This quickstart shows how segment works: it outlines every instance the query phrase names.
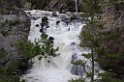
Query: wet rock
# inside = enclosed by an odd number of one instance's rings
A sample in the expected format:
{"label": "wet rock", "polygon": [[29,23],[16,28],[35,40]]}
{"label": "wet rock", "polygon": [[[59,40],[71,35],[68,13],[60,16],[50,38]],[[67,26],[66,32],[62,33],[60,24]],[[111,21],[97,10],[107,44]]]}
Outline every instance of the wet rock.
{"label": "wet rock", "polygon": [[38,30],[42,33],[44,32],[43,29]]}
{"label": "wet rock", "polygon": [[30,17],[31,20],[36,20],[38,19],[34,17]]}
{"label": "wet rock", "polygon": [[69,22],[70,24],[70,19],[69,21],[68,19],[64,21],[67,26],[68,26]]}
{"label": "wet rock", "polygon": [[46,61],[49,63],[50,63],[50,60]]}
{"label": "wet rock", "polygon": [[33,17],[31,13],[32,12],[26,12],[27,16],[31,19],[29,20],[36,20],[40,18],[38,17]]}
{"label": "wet rock", "polygon": [[49,23],[43,22],[39,25],[41,25],[41,29],[45,30],[44,29],[46,28],[43,26],[46,26],[47,28],[48,24]]}
{"label": "wet rock", "polygon": [[85,71],[85,66],[83,65],[73,65],[71,69],[71,73],[75,75],[83,76],[86,72]]}
{"label": "wet rock", "polygon": [[20,70],[18,69],[17,69],[11,74],[16,75],[21,75],[22,74]]}
{"label": "wet rock", "polygon": [[77,54],[76,54],[72,55],[72,57],[71,62],[75,61],[77,58]]}
{"label": "wet rock", "polygon": [[42,30],[44,26],[44,25],[42,22],[41,25],[40,23]]}
{"label": "wet rock", "polygon": [[57,17],[57,14],[54,10],[52,13],[52,17],[53,16]]}
{"label": "wet rock", "polygon": [[46,26],[46,28],[49,28],[49,26]]}
{"label": "wet rock", "polygon": [[45,15],[42,19],[42,23],[40,24],[41,26],[40,32],[42,32],[42,33],[46,31],[47,29],[48,27],[49,29],[48,23],[48,19]]}
{"label": "wet rock", "polygon": [[[71,70],[70,70],[72,74],[82,76],[86,73],[85,64],[78,65],[77,63],[77,65],[72,63]],[[72,62],[77,62],[75,61],[81,60],[81,59],[80,60],[78,56],[79,55],[76,54],[72,55],[71,63]],[[83,61],[84,60],[82,60],[82,61]]]}
{"label": "wet rock", "polygon": [[68,28],[67,31],[70,31],[70,28]]}
{"label": "wet rock", "polygon": [[48,39],[53,41],[55,39],[52,37],[48,37],[50,38]]}
{"label": "wet rock", "polygon": [[26,13],[28,16],[32,16],[30,12],[26,12]]}
{"label": "wet rock", "polygon": [[60,22],[61,21],[56,21],[56,25],[58,25]]}
{"label": "wet rock", "polygon": [[37,27],[39,27],[39,24],[34,25]]}
{"label": "wet rock", "polygon": [[53,42],[54,38],[53,37],[49,37],[49,40]]}
{"label": "wet rock", "polygon": [[83,21],[81,15],[77,13],[76,14],[72,14],[70,17],[70,22],[82,22]]}
{"label": "wet rock", "polygon": [[74,20],[79,18],[81,16],[76,15],[78,14],[73,14],[70,18],[70,20]]}
{"label": "wet rock", "polygon": [[62,22],[64,22],[67,26],[70,22],[70,19],[65,15],[63,15],[60,17]]}
{"label": "wet rock", "polygon": [[45,15],[42,19],[42,22],[48,22],[48,19]]}
{"label": "wet rock", "polygon": [[72,41],[71,46],[76,45],[76,44],[77,43],[73,42]]}
{"label": "wet rock", "polygon": [[48,18],[46,16],[42,18],[41,28],[42,27],[43,29],[44,26],[48,26]]}

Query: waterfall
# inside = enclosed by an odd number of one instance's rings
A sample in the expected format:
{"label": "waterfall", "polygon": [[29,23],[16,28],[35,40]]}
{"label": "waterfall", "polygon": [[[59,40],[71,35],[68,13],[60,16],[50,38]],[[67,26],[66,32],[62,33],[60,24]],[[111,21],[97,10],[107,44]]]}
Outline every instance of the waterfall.
{"label": "waterfall", "polygon": [[77,0],[75,0],[75,8],[76,14],[78,11],[78,4]]}
{"label": "waterfall", "polygon": [[[54,48],[59,47],[59,51],[60,55],[56,57],[51,57],[43,58],[40,60],[38,60],[38,56],[36,56],[33,60],[34,63],[32,68],[25,74],[20,78],[23,79],[27,82],[68,82],[68,80],[81,77],[78,75],[72,74],[71,71],[74,71],[70,69],[74,66],[72,66],[71,61],[75,61],[73,56],[76,55],[76,59],[81,59],[87,61],[83,56],[80,55],[83,53],[87,53],[90,51],[87,51],[81,48],[80,47],[79,45],[80,41],[78,37],[83,25],[82,21],[76,21],[76,20],[72,22],[68,23],[64,20],[70,18],[65,14],[61,14],[57,13],[57,17],[52,16],[52,12],[46,11],[32,10],[34,11],[26,11],[27,14],[31,20],[31,24],[30,31],[28,39],[29,40],[32,42],[33,42],[36,40],[40,39],[40,35],[43,34],[39,31],[41,27],[40,25],[42,21],[42,17],[46,16],[48,18],[48,22],[49,28],[45,29],[45,31],[49,36],[54,38]],[[92,66],[91,65],[87,63],[86,66],[87,68],[85,69],[83,65],[83,67],[79,66],[79,67],[82,69],[78,71],[80,71],[84,68],[84,71],[87,71],[88,66]],[[85,75],[83,74],[79,74],[83,76]],[[77,71],[75,68],[73,69],[76,71]],[[76,2],[78,1],[76,0],[75,0]],[[77,7],[76,10],[77,12]],[[58,23],[56,22],[59,21]]]}

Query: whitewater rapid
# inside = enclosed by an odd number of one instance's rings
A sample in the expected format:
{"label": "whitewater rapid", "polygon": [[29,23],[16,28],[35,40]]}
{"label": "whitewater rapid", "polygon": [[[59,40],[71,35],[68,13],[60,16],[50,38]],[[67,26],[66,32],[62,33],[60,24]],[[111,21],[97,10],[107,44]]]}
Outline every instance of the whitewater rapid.
{"label": "whitewater rapid", "polygon": [[[79,37],[79,32],[80,34],[82,27],[85,25],[81,22],[83,21],[78,21],[76,20],[69,23],[68,24],[63,21],[61,21],[63,17],[69,18],[69,16],[65,14],[59,14],[58,12],[56,17],[52,16],[52,12],[46,11],[32,10],[34,11],[26,11],[31,20],[31,24],[30,31],[28,39],[29,40],[32,42],[33,42],[36,40],[40,39],[40,37],[42,33],[39,31],[41,27],[40,25],[42,17],[46,16],[47,18],[48,16],[48,21],[49,29],[48,27],[45,31],[49,36],[54,38],[54,48],[55,48],[59,47],[59,51],[57,51],[61,54],[57,57],[50,57],[46,59],[44,57],[42,60],[38,60],[38,57],[36,57],[33,59],[34,63],[32,68],[26,74],[21,77],[21,79],[23,79],[27,82],[69,82],[67,81],[73,78],[77,78],[79,77],[78,75],[74,75],[70,73],[71,63],[72,55],[77,54],[81,55],[81,53],[85,53],[88,51],[83,50],[79,45],[80,42]],[[56,21],[60,21],[61,22],[57,25],[56,26]],[[50,63],[48,62],[49,60],[50,62]],[[37,25],[39,26],[36,26]]]}

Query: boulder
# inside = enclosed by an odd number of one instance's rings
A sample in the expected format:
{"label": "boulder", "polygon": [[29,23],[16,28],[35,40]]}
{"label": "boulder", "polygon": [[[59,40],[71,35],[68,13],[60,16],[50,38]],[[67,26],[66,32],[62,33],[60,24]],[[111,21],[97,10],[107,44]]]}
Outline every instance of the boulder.
{"label": "boulder", "polygon": [[42,30],[44,27],[44,26],[48,27],[48,19],[45,15],[43,18],[42,16],[41,28]]}
{"label": "boulder", "polygon": [[42,18],[42,22],[48,22],[48,18],[45,16],[43,17]]}
{"label": "boulder", "polygon": [[53,16],[57,17],[57,14],[54,10],[52,13],[52,17]]}
{"label": "boulder", "polygon": [[75,55],[72,55],[72,60],[71,61],[72,63],[71,70],[70,70],[72,74],[82,76],[85,74],[86,74],[86,69],[85,64],[74,64],[73,62],[79,61],[83,61],[83,59],[80,59],[78,55],[77,54],[73,54]]}
{"label": "boulder", "polygon": [[75,75],[83,76],[86,72],[85,71],[85,66],[79,65],[73,65],[71,69],[71,73]]}

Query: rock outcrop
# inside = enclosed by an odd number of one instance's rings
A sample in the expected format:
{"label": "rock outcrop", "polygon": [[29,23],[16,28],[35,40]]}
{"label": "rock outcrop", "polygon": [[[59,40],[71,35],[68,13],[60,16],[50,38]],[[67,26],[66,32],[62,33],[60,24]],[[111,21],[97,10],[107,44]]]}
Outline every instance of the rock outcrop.
{"label": "rock outcrop", "polygon": [[30,21],[25,12],[21,10],[15,6],[7,3],[5,3],[2,5],[0,6],[4,9],[3,10],[0,15],[0,29],[1,27],[0,33],[1,31],[0,36],[0,51],[3,51],[7,54],[4,57],[0,58],[0,66],[7,66],[21,57],[21,54],[19,52],[19,48],[18,50],[15,46],[17,43],[18,42],[22,40],[27,40],[28,38],[30,27]]}
{"label": "rock outcrop", "polygon": [[[76,12],[75,5],[75,0],[3,0],[8,3],[8,2],[16,5],[17,7],[28,10],[33,9],[43,10],[54,11],[52,12],[56,11],[65,12],[69,11],[72,12]],[[78,11],[81,11],[82,9],[83,0],[77,0],[77,3]]]}
{"label": "rock outcrop", "polygon": [[[56,10],[56,11],[65,12],[65,11],[71,11],[71,12],[75,12],[76,10],[75,10],[75,0],[42,0],[42,1],[41,0],[37,0],[36,5],[34,8],[38,9],[51,10],[52,11]],[[81,9],[82,0],[77,0],[78,1],[79,12]],[[42,3],[40,4],[40,3]],[[39,1],[39,2],[38,1]],[[42,4],[42,5],[41,4]]]}
{"label": "rock outcrop", "polygon": [[106,42],[104,47],[108,49],[106,50],[108,50],[113,53],[123,53],[124,51],[124,41],[123,43],[124,37],[124,3],[117,3],[112,6],[107,8],[104,14],[103,22],[104,22],[105,31],[109,33],[107,34],[112,34],[110,33],[114,32],[118,34],[118,37],[114,37],[115,40],[113,40],[113,39],[108,42]]}
{"label": "rock outcrop", "polygon": [[[104,68],[110,71],[116,72],[119,75],[117,76],[123,77],[124,75],[124,3],[115,3],[114,5],[110,6],[105,9],[105,12],[103,16],[103,20],[105,29],[104,32],[106,32],[109,37],[108,39],[104,40],[103,44],[100,46],[102,47],[110,54],[115,56],[117,57],[113,60],[114,59],[106,59],[102,61],[106,64],[104,65],[105,64],[100,64],[103,65]],[[110,37],[111,36],[113,37]]]}
{"label": "rock outcrop", "polygon": [[[26,7],[28,8],[26,9],[38,9],[42,10],[55,11],[65,12],[68,11],[75,12],[76,11],[75,8],[75,0],[34,0],[33,2],[33,0],[29,2],[27,1],[29,0],[16,0],[21,2],[20,3],[23,8]],[[77,4],[78,8],[78,11],[81,11],[81,6],[83,2],[81,1],[83,0],[77,0],[78,6]],[[13,1],[15,0],[11,0]],[[30,7],[32,8],[29,8]]]}
{"label": "rock outcrop", "polygon": [[83,64],[83,60],[82,56],[76,54],[75,53],[72,57],[71,63],[72,61],[71,72],[72,74],[82,76],[85,74],[86,74],[87,71],[84,63]]}

